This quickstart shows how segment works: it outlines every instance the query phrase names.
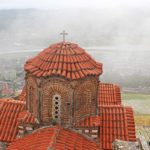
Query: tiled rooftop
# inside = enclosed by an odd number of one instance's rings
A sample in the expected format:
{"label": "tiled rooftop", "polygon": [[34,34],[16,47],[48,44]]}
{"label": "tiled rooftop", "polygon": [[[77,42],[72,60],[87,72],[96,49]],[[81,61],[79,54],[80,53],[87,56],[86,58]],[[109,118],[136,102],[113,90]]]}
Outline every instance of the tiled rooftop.
{"label": "tiled rooftop", "polygon": [[81,48],[76,44],[64,42],[59,43],[55,44],[54,44],[40,52],[37,56],[33,58],[28,60],[25,65],[25,71],[26,71],[37,77],[54,76],[52,75],[58,76],[62,76],[68,79],[76,79],[83,78],[89,75],[100,75],[102,72],[102,64],[95,61],[90,55],[86,53],[84,49]]}
{"label": "tiled rooftop", "polygon": [[88,139],[80,134],[72,131],[73,130],[65,129],[64,129],[60,127],[56,126],[54,127],[48,127],[39,129],[35,131],[31,134],[24,137],[25,138],[18,139],[11,143],[7,150],[52,150],[50,149],[57,150],[100,150],[99,145],[96,144],[93,140],[89,139]]}
{"label": "tiled rooftop", "polygon": [[99,83],[99,94],[98,101],[99,105],[121,105],[121,98],[120,87],[118,85],[105,83]]}
{"label": "tiled rooftop", "polygon": [[112,148],[112,142],[116,139],[128,141],[136,141],[135,133],[134,118],[133,113],[131,108],[127,107],[113,105],[111,106],[106,106],[108,105],[103,106],[101,105],[99,109],[100,109],[101,122],[100,129],[100,139],[101,147],[106,150],[111,150]]}
{"label": "tiled rooftop", "polygon": [[32,124],[37,124],[38,123],[37,119],[32,115],[34,114],[32,114],[28,111],[24,111],[20,113],[18,117],[18,121],[19,123]]}
{"label": "tiled rooftop", "polygon": [[0,141],[6,142],[10,142],[15,139],[15,138],[17,134],[17,126],[18,124],[17,119],[20,112],[22,112],[25,108],[25,103],[20,101],[9,99],[0,99]]}

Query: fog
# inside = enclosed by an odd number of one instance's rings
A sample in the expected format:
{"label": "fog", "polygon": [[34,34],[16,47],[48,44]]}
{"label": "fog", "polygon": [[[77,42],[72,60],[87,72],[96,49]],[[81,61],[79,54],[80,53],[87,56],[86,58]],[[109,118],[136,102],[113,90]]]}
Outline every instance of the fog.
{"label": "fog", "polygon": [[[109,1],[99,0],[92,1],[88,0],[75,0],[52,1],[45,0],[44,2],[41,0],[36,1],[34,0],[27,1],[21,0],[0,0],[0,53],[13,52],[18,51],[22,52],[27,51],[41,50],[53,43],[62,41],[60,34],[61,30],[66,30],[68,34],[66,37],[66,41],[78,43],[81,47],[85,48],[89,53],[99,61],[104,62],[104,75],[103,79],[107,81],[114,81],[120,84],[122,79],[128,79],[132,80],[131,76],[137,77],[137,80],[142,80],[148,78],[150,75],[150,28],[150,1],[146,0],[107,0]],[[147,81],[148,86],[150,86],[150,81]],[[120,75],[117,80],[116,74]],[[137,86],[141,86],[141,83],[136,85]]]}
{"label": "fog", "polygon": [[40,0],[34,1],[36,0],[0,0],[0,40],[1,47],[0,51],[7,50],[26,49],[43,47],[55,42],[61,41],[61,36],[58,34],[65,29],[69,34],[67,38],[68,41],[72,41],[80,44],[84,46],[105,46],[126,47],[133,46],[137,49],[143,50],[150,50],[150,1],[146,0],[108,0],[107,2],[103,0],[96,0],[93,2],[89,0],[65,0],[58,2],[59,1],[47,0],[44,1]]}

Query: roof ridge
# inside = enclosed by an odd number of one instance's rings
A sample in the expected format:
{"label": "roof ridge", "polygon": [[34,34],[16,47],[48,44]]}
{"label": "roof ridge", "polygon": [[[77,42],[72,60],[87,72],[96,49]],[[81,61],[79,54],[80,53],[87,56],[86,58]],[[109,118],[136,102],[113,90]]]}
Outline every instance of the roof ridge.
{"label": "roof ridge", "polygon": [[54,130],[54,133],[51,139],[52,139],[50,143],[49,144],[48,148],[51,147],[49,148],[54,148],[56,144],[56,141],[61,129],[59,126],[56,126]]}
{"label": "roof ridge", "polygon": [[16,99],[3,98],[4,99],[0,99],[0,103],[10,103],[21,104],[25,104],[25,101],[15,100]]}
{"label": "roof ridge", "polygon": [[99,84],[104,85],[108,85],[119,86],[120,88],[119,84],[115,83],[113,83],[103,82],[99,81]]}

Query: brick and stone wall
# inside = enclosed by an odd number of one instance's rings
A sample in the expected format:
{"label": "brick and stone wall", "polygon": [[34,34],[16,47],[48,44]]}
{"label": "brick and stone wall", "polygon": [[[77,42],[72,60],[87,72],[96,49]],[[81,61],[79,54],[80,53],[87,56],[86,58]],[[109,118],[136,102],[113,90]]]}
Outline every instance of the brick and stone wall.
{"label": "brick and stone wall", "polygon": [[91,115],[96,115],[97,99],[97,89],[98,85],[97,84],[97,80],[94,78],[87,78],[83,80],[79,81],[74,91],[74,121],[75,123],[81,119]]}
{"label": "brick and stone wall", "polygon": [[27,80],[26,81],[27,99],[27,109],[32,113],[33,113],[34,116],[38,118],[39,117],[38,106],[38,86],[35,78],[31,76],[28,76]]}
{"label": "brick and stone wall", "polygon": [[26,75],[27,102],[27,106],[28,110],[44,124],[57,123],[61,124],[63,126],[73,126],[81,119],[91,115],[96,115],[97,113],[97,103],[98,83],[98,77],[90,76],[83,79],[75,80],[68,80],[62,77],[58,77],[54,76],[55,77],[40,78],[36,78],[32,76],[28,75]]}

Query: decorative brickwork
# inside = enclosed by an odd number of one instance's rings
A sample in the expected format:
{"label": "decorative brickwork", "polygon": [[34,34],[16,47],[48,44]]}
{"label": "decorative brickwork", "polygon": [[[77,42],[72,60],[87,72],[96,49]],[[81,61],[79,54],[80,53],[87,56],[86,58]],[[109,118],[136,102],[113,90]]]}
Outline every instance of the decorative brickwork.
{"label": "decorative brickwork", "polygon": [[75,89],[74,94],[74,121],[75,123],[80,121],[81,119],[91,115],[96,115],[97,98],[97,93],[98,83],[96,79],[97,78],[92,78],[88,77],[86,80],[82,80],[77,86]]}
{"label": "decorative brickwork", "polygon": [[27,76],[26,84],[27,94],[27,109],[32,113],[33,113],[34,116],[37,117],[39,116],[38,111],[39,113],[38,104],[38,89],[36,81],[37,80],[33,77],[29,76],[29,77]]}
{"label": "decorative brickwork", "polygon": [[[42,107],[41,105],[42,111],[42,121],[51,123],[49,122],[55,121],[63,125],[67,125],[71,124],[72,120],[72,91],[69,85],[65,80],[57,78],[46,79],[47,82],[43,84],[42,85]],[[57,113],[58,111],[58,115],[56,115]],[[57,107],[59,108],[56,108]]]}

